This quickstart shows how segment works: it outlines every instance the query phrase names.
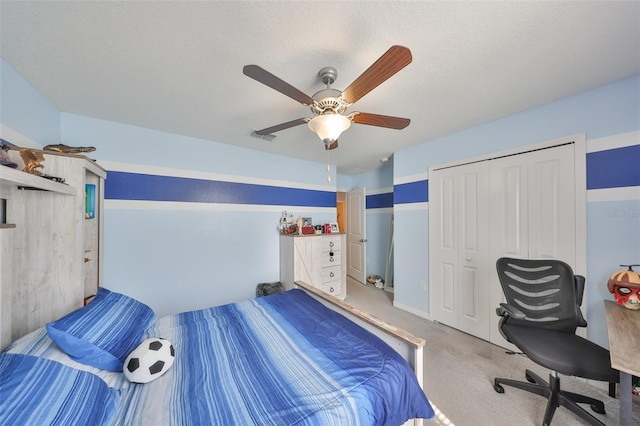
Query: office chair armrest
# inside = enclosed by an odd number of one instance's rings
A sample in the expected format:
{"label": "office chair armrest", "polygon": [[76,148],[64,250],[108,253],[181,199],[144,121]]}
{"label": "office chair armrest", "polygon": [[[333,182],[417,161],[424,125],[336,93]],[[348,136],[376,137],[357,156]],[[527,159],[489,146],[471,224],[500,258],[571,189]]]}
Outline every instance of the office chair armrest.
{"label": "office chair armrest", "polygon": [[511,317],[515,319],[522,320],[526,318],[525,314],[517,308],[513,306],[506,303],[500,303],[500,307],[496,309],[496,315],[504,317]]}

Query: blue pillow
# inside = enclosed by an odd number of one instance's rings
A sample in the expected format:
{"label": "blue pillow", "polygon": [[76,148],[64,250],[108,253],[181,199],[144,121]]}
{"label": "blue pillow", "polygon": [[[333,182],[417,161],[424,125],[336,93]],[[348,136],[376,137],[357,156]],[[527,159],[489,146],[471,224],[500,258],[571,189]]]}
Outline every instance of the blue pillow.
{"label": "blue pillow", "polygon": [[0,396],[0,425],[95,425],[110,424],[115,414],[119,400],[118,391],[109,387],[98,377],[88,372],[74,369],[51,360],[20,354],[5,353],[0,356]]}
{"label": "blue pillow", "polygon": [[46,325],[48,335],[69,357],[78,362],[98,368],[111,371],[122,371],[125,359],[139,344],[143,339],[145,332],[156,320],[154,312],[148,306],[134,299],[119,293],[112,292],[104,288],[99,288],[96,297],[88,305]]}

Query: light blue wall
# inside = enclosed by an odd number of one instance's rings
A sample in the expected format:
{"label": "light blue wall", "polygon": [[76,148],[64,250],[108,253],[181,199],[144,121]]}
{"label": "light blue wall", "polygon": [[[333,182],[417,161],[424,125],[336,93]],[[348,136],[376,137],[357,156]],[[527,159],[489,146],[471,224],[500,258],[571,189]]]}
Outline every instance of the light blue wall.
{"label": "light blue wall", "polygon": [[[315,223],[335,222],[335,185],[327,184],[326,165],[298,160],[214,142],[65,113],[62,117],[62,130],[66,143],[72,145],[94,145],[97,149],[93,156],[109,171],[106,182],[104,260],[104,287],[131,295],[147,303],[160,315],[237,301],[255,296],[255,288],[258,283],[279,280],[279,239],[277,227],[282,211],[313,218]],[[146,174],[167,183],[167,188],[148,188],[156,194],[176,193],[170,186],[177,180],[187,192],[209,191],[199,187],[201,183],[233,183],[239,186],[237,197],[247,201],[231,203],[213,201],[199,202],[189,198],[192,194],[177,194],[187,198],[172,202],[157,198],[141,202],[129,197],[129,193],[145,193],[135,186],[142,185]],[[256,204],[251,202],[261,193],[251,195],[251,184],[265,185],[257,192],[273,188],[281,192],[291,188],[301,189],[304,196],[318,192],[331,192],[332,206],[300,206],[295,195],[289,197],[292,203],[285,205]],[[123,189],[122,177],[117,175],[119,188],[113,189],[117,172],[126,172]],[[195,194],[195,199],[211,198],[212,194]],[[316,168],[319,173],[309,173]]]}
{"label": "light blue wall", "polygon": [[[120,198],[113,197],[105,201],[104,270],[104,287],[131,295],[150,305],[158,315],[210,306],[253,297],[256,283],[279,280],[279,251],[277,226],[283,210],[298,215],[311,217],[319,223],[335,222],[335,184],[327,184],[326,163],[313,163],[202,140],[60,112],[4,61],[0,61],[1,69],[1,114],[2,138],[16,145],[38,147],[60,142],[73,146],[94,146],[98,149],[90,155],[108,170],[105,193],[113,192],[114,181],[120,182],[116,193],[125,195]],[[175,188],[139,188],[140,184],[148,177],[185,189],[185,201],[138,201],[127,197],[127,191],[176,194]],[[194,198],[212,198],[210,194],[198,194],[205,188],[222,188],[227,185],[239,194],[231,194],[239,202],[193,202]],[[264,194],[273,194],[288,203],[276,204],[264,199]]]}
{"label": "light blue wall", "polygon": [[[397,192],[398,184],[423,179],[430,166],[575,134],[586,132],[588,152],[592,141],[638,131],[640,127],[640,76],[636,76],[492,122],[443,137],[394,153],[394,180]],[[631,198],[626,195],[618,201],[615,188],[600,191],[611,191],[604,201],[594,201],[594,190],[588,190],[587,219],[587,263],[588,337],[606,347],[607,342],[602,299],[613,299],[606,289],[606,282],[609,276],[618,269],[618,265],[626,262],[637,263],[640,259],[640,245],[637,240],[640,233],[640,187],[626,188],[626,194],[635,191]],[[395,291],[395,302],[428,315],[428,287],[420,290],[419,281],[428,279],[428,205],[416,204],[415,209],[410,204],[394,205],[396,222]],[[637,176],[637,166],[621,167],[616,173]],[[635,136],[635,145],[640,145],[640,140]],[[624,213],[612,215],[611,211]],[[626,159],[630,166],[633,161]],[[639,158],[632,163],[637,165]]]}
{"label": "light blue wall", "polygon": [[38,148],[51,144],[60,143],[60,112],[41,94],[26,81],[7,63],[0,58],[0,123],[2,124],[0,137],[16,145],[27,147]]}
{"label": "light blue wall", "polygon": [[[150,304],[160,315],[242,299],[253,296],[256,282],[278,280],[278,235],[275,229],[281,210],[312,217],[317,222],[335,222],[335,209],[300,205],[293,201],[288,206],[152,202],[141,205],[132,200],[113,200],[106,201],[105,223],[105,286],[137,297]],[[95,158],[109,169],[166,176],[190,176],[195,174],[204,179],[261,182],[280,188],[299,188],[308,192],[335,191],[335,186],[327,184],[324,163],[311,163],[230,146],[71,114],[62,114],[4,61],[0,59],[0,121],[3,139],[25,146],[43,146],[50,143],[96,146]],[[424,192],[424,180],[429,166],[586,131],[588,150],[590,141],[640,130],[640,75],[609,85],[394,153],[394,167],[356,176],[331,176],[341,191],[366,186],[370,191],[410,187]],[[602,198],[588,196],[587,212],[587,283],[589,338],[603,345],[607,345],[601,299],[611,298],[605,287],[606,280],[620,263],[639,263],[640,251],[636,236],[640,235],[640,196],[616,200],[615,192]],[[395,301],[409,309],[428,314],[428,289],[420,289],[419,281],[428,281],[428,202],[395,204]],[[388,213],[385,206],[377,212],[367,211],[370,254],[367,267],[372,273],[381,273],[381,253],[386,251]],[[308,173],[317,167],[319,174]]]}

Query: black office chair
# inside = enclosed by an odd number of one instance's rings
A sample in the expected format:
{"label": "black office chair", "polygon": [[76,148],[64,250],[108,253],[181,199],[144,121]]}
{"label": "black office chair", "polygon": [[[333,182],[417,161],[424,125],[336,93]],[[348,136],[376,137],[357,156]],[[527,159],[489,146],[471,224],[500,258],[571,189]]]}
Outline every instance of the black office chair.
{"label": "black office chair", "polygon": [[587,326],[580,310],[585,283],[584,276],[574,275],[570,266],[559,260],[528,260],[501,258],[496,263],[497,271],[507,302],[500,304],[496,311],[500,317],[499,329],[505,339],[515,345],[534,362],[552,371],[549,375],[549,383],[527,368],[525,375],[527,382],[498,378],[494,380],[494,389],[499,393],[504,393],[503,385],[515,387],[546,397],[548,401],[542,425],[549,425],[557,407],[563,406],[592,425],[604,425],[599,420],[581,407],[577,403],[589,404],[592,410],[605,415],[604,402],[590,397],[560,390],[560,374],[613,383],[619,382],[619,372],[611,368],[609,351],[590,341],[575,334],[576,328]]}

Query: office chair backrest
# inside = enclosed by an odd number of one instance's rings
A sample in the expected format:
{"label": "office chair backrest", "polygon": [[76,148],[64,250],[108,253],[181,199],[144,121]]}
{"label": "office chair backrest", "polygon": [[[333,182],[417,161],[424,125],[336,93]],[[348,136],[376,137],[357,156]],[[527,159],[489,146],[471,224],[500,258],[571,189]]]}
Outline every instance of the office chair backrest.
{"label": "office chair backrest", "polygon": [[[526,318],[522,319],[507,318],[504,322],[510,324],[558,330],[574,333],[577,327],[586,325],[579,308],[582,298],[582,292],[584,288],[584,277],[575,276],[570,266],[562,261],[549,259],[537,260],[528,260],[508,258],[499,258],[496,264],[498,275],[508,304],[514,306],[525,314]],[[578,296],[576,289],[580,292]]]}

